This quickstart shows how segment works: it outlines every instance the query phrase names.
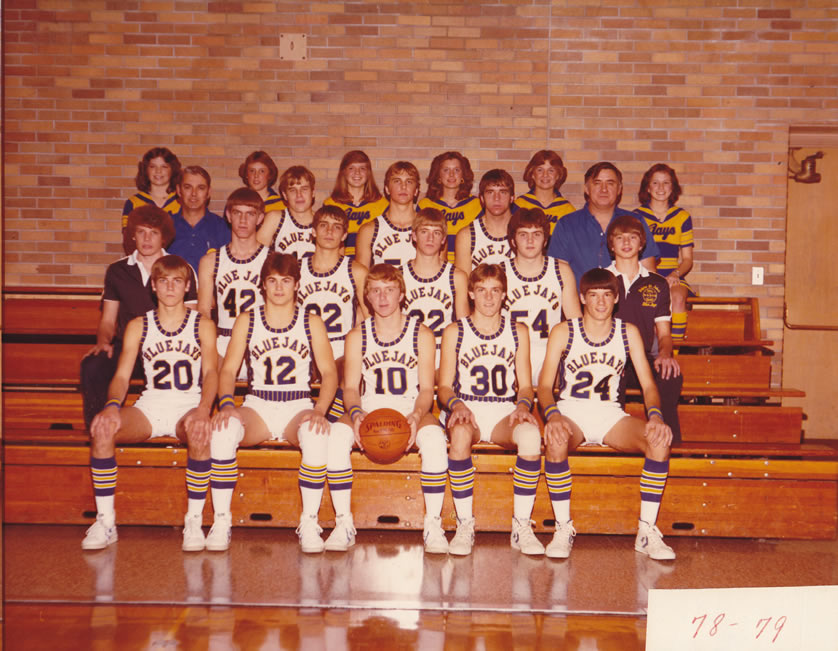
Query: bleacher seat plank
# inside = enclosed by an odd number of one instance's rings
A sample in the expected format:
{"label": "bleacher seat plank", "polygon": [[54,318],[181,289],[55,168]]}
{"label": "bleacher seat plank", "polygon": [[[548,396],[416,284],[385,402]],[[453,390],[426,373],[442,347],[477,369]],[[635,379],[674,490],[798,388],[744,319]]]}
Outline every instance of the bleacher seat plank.
{"label": "bleacher seat plank", "polygon": [[3,333],[27,334],[88,335],[95,334],[100,315],[101,289],[76,287],[60,288],[8,288],[3,291]]}
{"label": "bleacher seat plank", "polygon": [[3,352],[3,382],[8,385],[39,385],[43,384],[76,386],[79,382],[81,360],[94,343],[95,339],[85,343],[55,342],[46,342],[42,341],[23,343],[4,339]]}

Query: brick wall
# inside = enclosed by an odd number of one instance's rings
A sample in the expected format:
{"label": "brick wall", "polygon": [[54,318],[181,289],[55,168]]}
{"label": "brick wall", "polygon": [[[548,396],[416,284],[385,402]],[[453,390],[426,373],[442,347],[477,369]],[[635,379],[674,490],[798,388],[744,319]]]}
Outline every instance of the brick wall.
{"label": "brick wall", "polygon": [[[838,121],[838,7],[833,0],[677,0],[658,8],[631,0],[509,0],[484,4],[435,0],[407,2],[247,2],[11,0],[4,3],[5,87],[5,284],[100,285],[105,264],[120,256],[119,216],[123,200],[132,193],[137,160],[150,146],[169,145],[185,164],[202,164],[213,174],[216,211],[237,182],[237,165],[255,148],[268,150],[281,168],[293,163],[308,164],[318,177],[317,196],[321,201],[331,190],[341,154],[357,147],[371,154],[379,181],[389,162],[406,157],[425,171],[436,152],[458,148],[470,158],[478,175],[495,166],[505,167],[519,180],[532,151],[548,146],[562,153],[571,173],[563,192],[581,206],[581,176],[590,163],[604,158],[617,162],[625,174],[624,206],[634,207],[640,175],[652,162],[668,162],[676,168],[686,191],[680,202],[694,214],[697,244],[692,282],[705,294],[756,295],[761,299],[763,328],[781,352],[786,192],[785,183],[789,125]],[[305,61],[279,60],[280,33],[305,34],[308,48]],[[767,268],[764,287],[750,286],[750,268],[756,264]]]}

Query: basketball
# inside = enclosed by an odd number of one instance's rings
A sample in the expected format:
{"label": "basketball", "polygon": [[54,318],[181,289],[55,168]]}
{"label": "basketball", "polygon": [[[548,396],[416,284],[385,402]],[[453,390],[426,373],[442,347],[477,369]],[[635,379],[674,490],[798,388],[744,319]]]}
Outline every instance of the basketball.
{"label": "basketball", "polygon": [[409,424],[402,414],[394,409],[382,408],[370,412],[362,421],[360,427],[360,437],[366,456],[375,463],[382,464],[388,464],[393,463],[403,456],[411,433]]}

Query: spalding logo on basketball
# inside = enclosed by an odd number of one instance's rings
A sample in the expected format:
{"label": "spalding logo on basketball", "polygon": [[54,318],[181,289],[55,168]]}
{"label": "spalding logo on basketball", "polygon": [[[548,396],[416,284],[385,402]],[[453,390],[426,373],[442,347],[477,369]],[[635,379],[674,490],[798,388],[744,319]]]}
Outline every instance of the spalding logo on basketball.
{"label": "spalding logo on basketball", "polygon": [[410,427],[407,421],[401,413],[395,410],[387,408],[382,408],[370,412],[362,421],[359,429],[361,440],[366,456],[375,463],[384,464],[393,463],[403,456],[410,436]]}

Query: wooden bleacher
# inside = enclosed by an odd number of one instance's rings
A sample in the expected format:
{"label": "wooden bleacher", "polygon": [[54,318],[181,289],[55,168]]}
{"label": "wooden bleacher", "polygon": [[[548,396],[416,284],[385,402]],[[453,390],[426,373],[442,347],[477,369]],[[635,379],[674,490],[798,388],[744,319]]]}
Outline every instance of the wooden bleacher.
{"label": "wooden bleacher", "polygon": [[[687,334],[678,356],[685,376],[683,403],[679,407],[684,442],[673,448],[670,474],[658,524],[665,535],[834,539],[838,525],[838,444],[833,441],[802,441],[802,409],[778,404],[782,396],[802,393],[770,388],[770,342],[761,338],[757,299],[692,298]],[[79,359],[92,344],[98,316],[98,291],[10,289],[4,290],[3,371],[3,439],[5,462],[5,523],[88,523],[96,515],[88,469],[89,443],[82,421],[81,398],[77,388]],[[172,438],[118,448],[117,512],[120,524],[180,525],[186,505],[185,484],[186,451]],[[572,514],[579,533],[631,533],[635,532],[642,457],[619,454],[605,446],[582,447],[569,461],[574,476]],[[239,451],[240,476],[232,507],[239,526],[295,527],[299,521],[300,499],[296,481],[300,452],[280,443]],[[422,529],[423,516],[417,452],[389,466],[372,465],[361,453],[353,453],[353,508],[358,528]],[[491,446],[477,446],[474,457],[477,470],[475,510],[479,530],[508,531],[511,514],[511,476],[515,456]],[[545,485],[541,480],[533,516],[538,532],[552,527],[552,514]],[[451,496],[447,493],[443,520],[447,529],[455,526]],[[326,527],[334,520],[328,498],[320,513]],[[630,413],[643,414],[641,403],[626,405]],[[211,522],[211,507],[206,507],[205,520]]]}

